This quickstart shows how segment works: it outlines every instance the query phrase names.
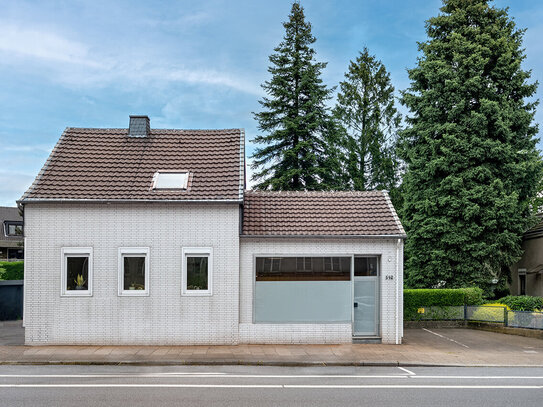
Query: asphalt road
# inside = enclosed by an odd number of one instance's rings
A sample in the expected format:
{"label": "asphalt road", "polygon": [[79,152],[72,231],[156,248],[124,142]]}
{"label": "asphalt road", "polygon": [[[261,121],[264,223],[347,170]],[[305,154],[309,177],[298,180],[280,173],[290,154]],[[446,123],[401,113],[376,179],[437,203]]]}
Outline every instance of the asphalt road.
{"label": "asphalt road", "polygon": [[288,367],[226,366],[17,366],[2,365],[0,369],[0,406],[16,407],[21,406],[109,406],[255,406],[427,406],[543,406],[543,368],[433,368],[415,367],[409,368],[387,367]]}

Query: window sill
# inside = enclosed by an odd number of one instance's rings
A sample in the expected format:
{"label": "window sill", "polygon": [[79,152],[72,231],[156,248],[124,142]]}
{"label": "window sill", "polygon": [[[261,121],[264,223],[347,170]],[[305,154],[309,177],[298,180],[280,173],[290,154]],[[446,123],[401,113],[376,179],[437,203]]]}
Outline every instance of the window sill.
{"label": "window sill", "polygon": [[212,292],[208,290],[204,291],[193,290],[189,290],[181,293],[182,296],[195,297],[206,297],[212,296]]}
{"label": "window sill", "polygon": [[61,297],[92,297],[92,292],[90,291],[81,291],[79,292],[65,292],[61,293]]}
{"label": "window sill", "polygon": [[149,296],[149,292],[148,291],[138,290],[124,290],[120,292],[119,291],[118,296],[123,297],[145,297]]}

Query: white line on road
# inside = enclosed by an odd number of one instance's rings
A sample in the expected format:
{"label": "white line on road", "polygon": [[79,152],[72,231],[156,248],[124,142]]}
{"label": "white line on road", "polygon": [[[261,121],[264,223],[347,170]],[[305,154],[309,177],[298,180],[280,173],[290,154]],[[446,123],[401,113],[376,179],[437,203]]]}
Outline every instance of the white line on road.
{"label": "white line on road", "polygon": [[508,380],[515,379],[539,379],[539,380],[543,379],[543,376],[438,376],[421,375],[417,376],[410,377],[417,379],[504,379]]}
{"label": "white line on road", "polygon": [[421,389],[433,389],[437,388],[442,389],[543,389],[543,386],[531,385],[392,385],[327,385],[269,384],[170,384],[115,384],[110,384],[0,384],[0,388],[278,388],[287,389],[291,388],[330,389],[408,389],[412,388]]}
{"label": "white line on road", "polygon": [[399,367],[397,368],[409,374],[410,375],[416,375],[415,373],[407,369],[402,367]]}
{"label": "white line on road", "polygon": [[98,378],[195,378],[214,378],[218,379],[241,378],[260,378],[264,379],[269,378],[287,379],[322,378],[327,378],[378,379],[406,379],[410,378],[423,379],[502,379],[506,380],[517,379],[536,379],[543,380],[543,376],[468,376],[446,375],[418,375],[406,369],[399,367],[410,375],[311,375],[269,375],[247,374],[229,374],[225,373],[217,374],[209,374],[202,373],[194,375],[190,373],[166,373],[144,374],[74,374],[70,375],[52,374],[34,374],[0,374],[0,378]]}
{"label": "white line on road", "polygon": [[[0,374],[0,378],[176,378],[189,378],[193,375],[189,373],[181,373],[177,374],[169,373],[165,374],[161,373],[156,373],[152,374],[83,374],[65,375],[55,374],[33,375]],[[196,378],[281,378],[353,378],[384,378],[388,379],[397,378],[404,379],[409,377],[406,375],[276,375],[226,374],[219,375],[215,374],[208,375],[204,374],[200,374],[193,376]]]}
{"label": "white line on road", "polygon": [[322,375],[269,375],[247,374],[209,373],[138,373],[116,374],[44,374],[0,374],[0,378],[34,379],[37,378],[69,379],[74,378],[97,378],[101,379],[108,378],[116,378],[132,379],[143,378],[178,378],[189,379],[193,375],[196,375],[191,378],[212,379],[242,379],[246,378],[251,379],[332,379],[407,379],[496,379],[510,380],[517,379],[526,379],[543,380],[543,376],[441,376],[417,375],[409,370],[399,367],[410,375]]}
{"label": "white line on road", "polygon": [[407,389],[411,388],[424,389],[426,388],[431,389],[437,388],[442,389],[543,389],[543,386],[520,385],[518,386],[512,385],[439,385],[284,385],[284,388],[316,388],[331,389],[335,388],[354,389],[373,389],[377,388],[394,389]]}
{"label": "white line on road", "polygon": [[425,328],[421,328],[425,331],[428,332],[437,336],[455,343],[466,348],[468,348],[470,347],[453,339],[437,333]]}

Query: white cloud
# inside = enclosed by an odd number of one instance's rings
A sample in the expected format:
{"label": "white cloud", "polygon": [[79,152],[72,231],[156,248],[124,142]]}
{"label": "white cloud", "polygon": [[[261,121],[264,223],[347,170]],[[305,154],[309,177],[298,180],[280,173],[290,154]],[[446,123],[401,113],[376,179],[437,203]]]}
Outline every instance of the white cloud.
{"label": "white cloud", "polygon": [[146,72],[143,74],[155,79],[160,78],[173,82],[183,82],[197,84],[217,85],[227,87],[247,93],[259,95],[262,93],[259,86],[255,86],[251,83],[245,82],[226,73],[227,74],[214,70],[207,70],[203,69],[193,70],[173,67],[169,69],[159,68]]}
{"label": "white cloud", "polygon": [[4,151],[21,152],[44,152],[49,153],[51,152],[53,147],[49,145],[44,144],[30,145],[8,145],[4,144],[2,147]]}
{"label": "white cloud", "polygon": [[197,26],[210,21],[213,17],[210,13],[201,11],[172,18],[167,19],[163,18],[151,19],[142,19],[141,22],[142,24],[154,27],[159,27],[186,28]]}
{"label": "white cloud", "polygon": [[[36,28],[29,29],[19,25],[3,23],[0,19],[0,65],[8,65],[15,69],[20,67],[33,70],[37,74],[67,86],[88,87],[116,85],[132,87],[136,84],[162,83],[166,86],[176,83],[225,87],[246,93],[260,95],[260,88],[250,82],[217,68],[197,66],[181,66],[168,58],[155,55],[154,50],[148,49],[138,44],[113,52],[105,47],[95,47],[72,40],[50,31]],[[28,59],[33,59],[33,63],[28,65]]]}
{"label": "white cloud", "polygon": [[67,63],[85,65],[91,67],[100,67],[100,65],[89,57],[89,48],[84,44],[64,38],[54,33],[41,30],[31,29],[0,21],[0,51],[10,54],[17,54],[34,58]]}
{"label": "white cloud", "polygon": [[250,190],[253,189],[253,188],[256,183],[252,181],[253,169],[251,168],[252,160],[253,159],[247,158],[246,159],[246,180],[247,186],[246,184],[246,189]]}
{"label": "white cloud", "polygon": [[19,199],[32,183],[35,177],[31,175],[14,172],[0,172],[0,198],[1,196],[0,205],[5,206],[16,206],[16,200]]}

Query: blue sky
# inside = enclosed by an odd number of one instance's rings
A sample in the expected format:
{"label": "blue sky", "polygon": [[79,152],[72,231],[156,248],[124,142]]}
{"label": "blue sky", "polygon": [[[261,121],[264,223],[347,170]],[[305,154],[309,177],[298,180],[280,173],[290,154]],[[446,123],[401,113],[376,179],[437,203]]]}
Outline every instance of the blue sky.
{"label": "blue sky", "polygon": [[[258,133],[251,112],[259,110],[258,100],[264,95],[259,85],[268,79],[268,57],[283,36],[282,22],[286,20],[291,6],[291,0],[260,1],[254,0],[144,1],[78,0],[48,1],[0,0],[2,12],[0,16],[0,205],[13,205],[33,180],[65,127],[127,127],[129,114],[148,114],[154,128],[246,128],[248,155],[254,150],[250,140]],[[365,46],[386,64],[397,91],[409,86],[406,68],[414,67],[418,53],[416,41],[425,41],[424,23],[426,19],[437,14],[442,0],[368,0],[348,1],[302,0],[306,16],[313,26],[318,61],[329,62],[322,79],[333,87],[341,80],[350,60]],[[539,0],[498,0],[493,3],[500,7],[508,6],[518,26],[527,29],[524,44],[527,55],[524,68],[533,70],[533,79],[543,82],[543,3]],[[543,106],[535,117],[538,123],[543,122]],[[543,94],[541,86],[537,98]]]}

